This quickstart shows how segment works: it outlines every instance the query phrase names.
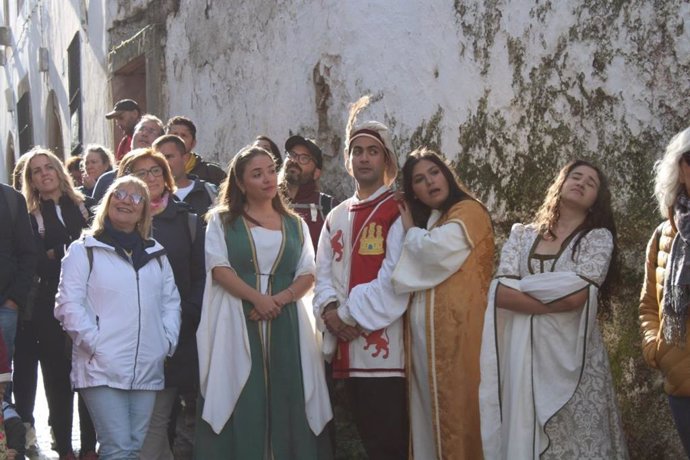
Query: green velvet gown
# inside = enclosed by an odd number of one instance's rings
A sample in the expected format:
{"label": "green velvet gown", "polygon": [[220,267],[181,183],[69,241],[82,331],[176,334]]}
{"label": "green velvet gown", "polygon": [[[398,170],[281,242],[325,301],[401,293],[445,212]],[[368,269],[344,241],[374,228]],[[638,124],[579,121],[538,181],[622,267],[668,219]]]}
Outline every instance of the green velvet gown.
{"label": "green velvet gown", "polygon": [[[250,374],[229,420],[219,434],[215,434],[210,427],[200,416],[206,402],[200,396],[195,443],[195,458],[207,460],[220,459],[256,460],[275,459],[332,459],[332,452],[326,429],[317,437],[309,427],[306,415],[300,353],[298,312],[296,302],[284,306],[280,315],[275,319],[267,322],[246,320],[251,356]],[[304,244],[301,221],[292,217],[283,217],[281,245],[269,277],[268,293],[276,293],[285,289],[293,282]],[[259,290],[261,278],[254,239],[245,219],[238,218],[226,230],[229,263],[243,281]],[[254,308],[250,302],[243,301],[245,316]]]}

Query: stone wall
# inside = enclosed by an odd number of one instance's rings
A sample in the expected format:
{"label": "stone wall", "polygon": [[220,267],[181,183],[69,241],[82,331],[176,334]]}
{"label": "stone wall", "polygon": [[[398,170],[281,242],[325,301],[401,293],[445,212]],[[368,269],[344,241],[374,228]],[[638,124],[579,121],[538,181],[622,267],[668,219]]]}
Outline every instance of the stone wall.
{"label": "stone wall", "polygon": [[375,101],[362,117],[386,121],[394,131],[399,158],[422,143],[437,147],[456,163],[460,176],[485,200],[494,217],[498,239],[502,242],[513,222],[530,220],[556,170],[571,158],[582,157],[598,163],[609,175],[615,203],[624,271],[612,316],[603,323],[630,448],[634,458],[679,458],[681,453],[661,389],[660,377],[643,366],[640,354],[637,309],[645,244],[659,218],[651,192],[652,165],[672,135],[688,125],[690,85],[690,5],[685,1],[505,0],[386,2],[320,0],[233,2],[206,0],[202,2],[180,2],[178,10],[168,16],[165,60],[170,114],[189,114],[199,123],[199,152],[224,162],[261,132],[281,143],[294,131],[318,138],[327,155],[324,188],[342,197],[352,192],[352,181],[344,174],[341,152],[347,105],[366,92],[375,95]]}

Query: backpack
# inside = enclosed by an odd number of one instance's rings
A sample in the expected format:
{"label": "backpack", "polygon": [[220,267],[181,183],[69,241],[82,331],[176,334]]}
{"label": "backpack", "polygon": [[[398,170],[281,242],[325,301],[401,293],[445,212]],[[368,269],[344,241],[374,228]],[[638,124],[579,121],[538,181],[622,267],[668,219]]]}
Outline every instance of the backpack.
{"label": "backpack", "polygon": [[312,211],[311,217],[314,222],[316,219],[317,210],[324,222],[326,217],[331,210],[332,209],[333,197],[324,193],[320,193],[318,206],[313,203],[291,203],[290,205],[292,209],[308,209]]}
{"label": "backpack", "polygon": [[206,191],[211,201],[211,203],[215,204],[217,200],[218,195],[218,191],[217,187],[213,184],[209,182],[203,180],[203,184]]}
{"label": "backpack", "polygon": [[320,202],[322,214],[322,217],[325,221],[325,218],[329,213],[332,209],[333,197],[329,195],[322,193],[320,193]]}

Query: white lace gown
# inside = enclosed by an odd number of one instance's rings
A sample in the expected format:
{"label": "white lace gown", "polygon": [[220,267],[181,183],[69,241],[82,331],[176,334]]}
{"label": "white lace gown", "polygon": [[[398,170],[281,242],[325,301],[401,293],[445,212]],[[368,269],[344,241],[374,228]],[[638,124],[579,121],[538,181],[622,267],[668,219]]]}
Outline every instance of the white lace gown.
{"label": "white lace gown", "polygon": [[[603,343],[598,323],[594,321],[587,345],[582,376],[572,397],[544,426],[549,439],[548,448],[540,455],[541,459],[603,459],[628,458],[626,445],[612,381],[608,355]],[[535,227],[516,224],[511,231],[511,235],[503,248],[496,277],[511,277],[521,279],[529,275],[551,272],[571,272],[599,287],[606,277],[613,247],[611,233],[605,229],[595,229],[582,238],[573,257],[573,247],[580,234],[574,234],[565,244],[561,252],[555,255],[541,255],[534,253],[539,241]]]}

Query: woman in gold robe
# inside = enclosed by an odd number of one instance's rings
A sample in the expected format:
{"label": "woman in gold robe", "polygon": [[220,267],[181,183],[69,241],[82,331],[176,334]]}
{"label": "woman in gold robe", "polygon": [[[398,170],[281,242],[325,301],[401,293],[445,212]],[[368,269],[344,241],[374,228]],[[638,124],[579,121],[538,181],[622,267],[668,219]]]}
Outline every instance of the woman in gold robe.
{"label": "woman in gold robe", "polygon": [[407,366],[410,407],[411,459],[476,459],[482,456],[478,397],[481,336],[487,294],[493,270],[494,252],[493,228],[487,210],[459,181],[443,158],[433,151],[423,148],[409,154],[403,168],[404,199],[399,204],[403,225],[406,232],[403,251],[393,276],[393,284],[397,293],[410,292],[411,297],[407,315]]}

